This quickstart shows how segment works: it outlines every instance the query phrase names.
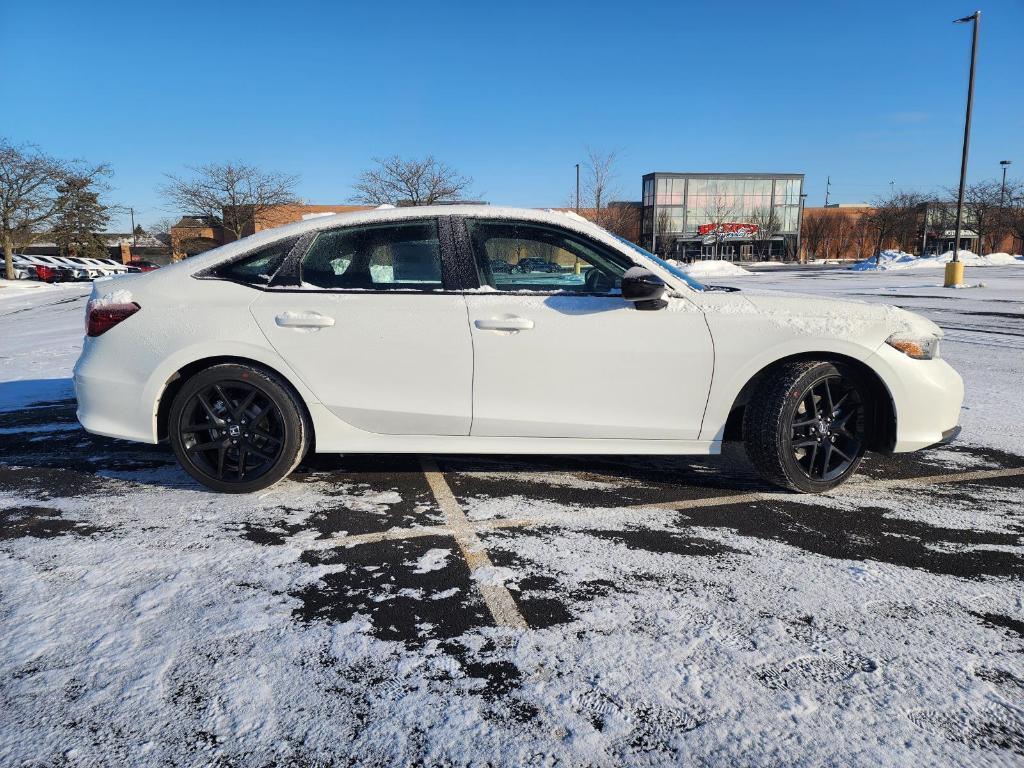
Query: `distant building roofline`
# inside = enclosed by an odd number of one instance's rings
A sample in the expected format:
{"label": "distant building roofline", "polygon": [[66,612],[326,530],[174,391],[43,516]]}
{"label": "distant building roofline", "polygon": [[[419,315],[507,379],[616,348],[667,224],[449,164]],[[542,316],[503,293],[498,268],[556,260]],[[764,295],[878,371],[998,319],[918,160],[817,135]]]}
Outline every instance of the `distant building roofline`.
{"label": "distant building roofline", "polygon": [[719,173],[705,172],[653,171],[643,175],[643,179],[658,177],[685,178],[756,179],[803,179],[806,175],[802,173],[775,173],[753,172],[746,173],[740,172],[723,172]]}

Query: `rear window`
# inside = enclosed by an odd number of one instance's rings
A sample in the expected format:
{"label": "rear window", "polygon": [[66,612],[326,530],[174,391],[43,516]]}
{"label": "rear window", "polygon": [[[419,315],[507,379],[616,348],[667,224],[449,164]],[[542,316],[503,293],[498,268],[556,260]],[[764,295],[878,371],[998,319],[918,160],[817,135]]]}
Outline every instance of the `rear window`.
{"label": "rear window", "polygon": [[210,273],[216,277],[252,285],[268,285],[297,241],[296,237],[277,242],[244,256],[239,259],[217,267]]}

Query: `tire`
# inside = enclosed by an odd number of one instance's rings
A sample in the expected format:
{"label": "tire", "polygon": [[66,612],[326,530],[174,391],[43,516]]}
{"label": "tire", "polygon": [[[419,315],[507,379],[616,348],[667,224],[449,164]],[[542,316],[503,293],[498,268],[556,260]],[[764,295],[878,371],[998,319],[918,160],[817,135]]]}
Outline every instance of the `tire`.
{"label": "tire", "polygon": [[845,364],[811,360],[786,363],[768,373],[754,392],[744,411],[743,434],[748,456],[761,477],[770,483],[791,490],[806,493],[822,493],[838,486],[856,472],[869,442],[867,432],[870,388],[856,370]]}
{"label": "tire", "polygon": [[168,422],[169,439],[177,459],[186,472],[209,489],[230,493],[248,493],[272,486],[294,470],[311,444],[312,429],[303,404],[290,385],[275,373],[255,365],[218,364],[197,373],[184,383],[172,401]]}

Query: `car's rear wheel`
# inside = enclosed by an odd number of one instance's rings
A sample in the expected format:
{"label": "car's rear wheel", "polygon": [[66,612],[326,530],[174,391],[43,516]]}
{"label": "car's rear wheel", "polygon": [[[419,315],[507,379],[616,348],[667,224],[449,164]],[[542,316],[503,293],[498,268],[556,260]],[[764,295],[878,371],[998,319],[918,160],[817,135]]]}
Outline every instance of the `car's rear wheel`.
{"label": "car's rear wheel", "polygon": [[223,492],[246,493],[269,487],[291,473],[303,456],[310,441],[311,430],[302,404],[287,383],[274,373],[256,366],[236,364],[218,364],[197,373],[184,384],[174,398],[169,414],[168,432],[174,452],[185,471],[207,487]]}
{"label": "car's rear wheel", "polygon": [[808,493],[818,493],[836,487],[852,475],[861,463],[868,440],[868,388],[857,371],[846,364],[821,361],[799,361],[786,364],[769,373],[749,401],[744,411],[743,432],[748,456],[762,477],[769,482],[788,489]]}

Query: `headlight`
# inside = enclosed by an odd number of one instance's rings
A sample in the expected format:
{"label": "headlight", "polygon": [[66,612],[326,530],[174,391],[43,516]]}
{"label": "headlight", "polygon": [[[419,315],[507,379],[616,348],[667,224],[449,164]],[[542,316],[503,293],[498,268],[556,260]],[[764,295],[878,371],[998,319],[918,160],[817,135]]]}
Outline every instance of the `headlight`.
{"label": "headlight", "polygon": [[934,359],[939,357],[939,337],[911,338],[898,335],[893,335],[886,340],[887,344],[892,347],[912,358],[926,360]]}

